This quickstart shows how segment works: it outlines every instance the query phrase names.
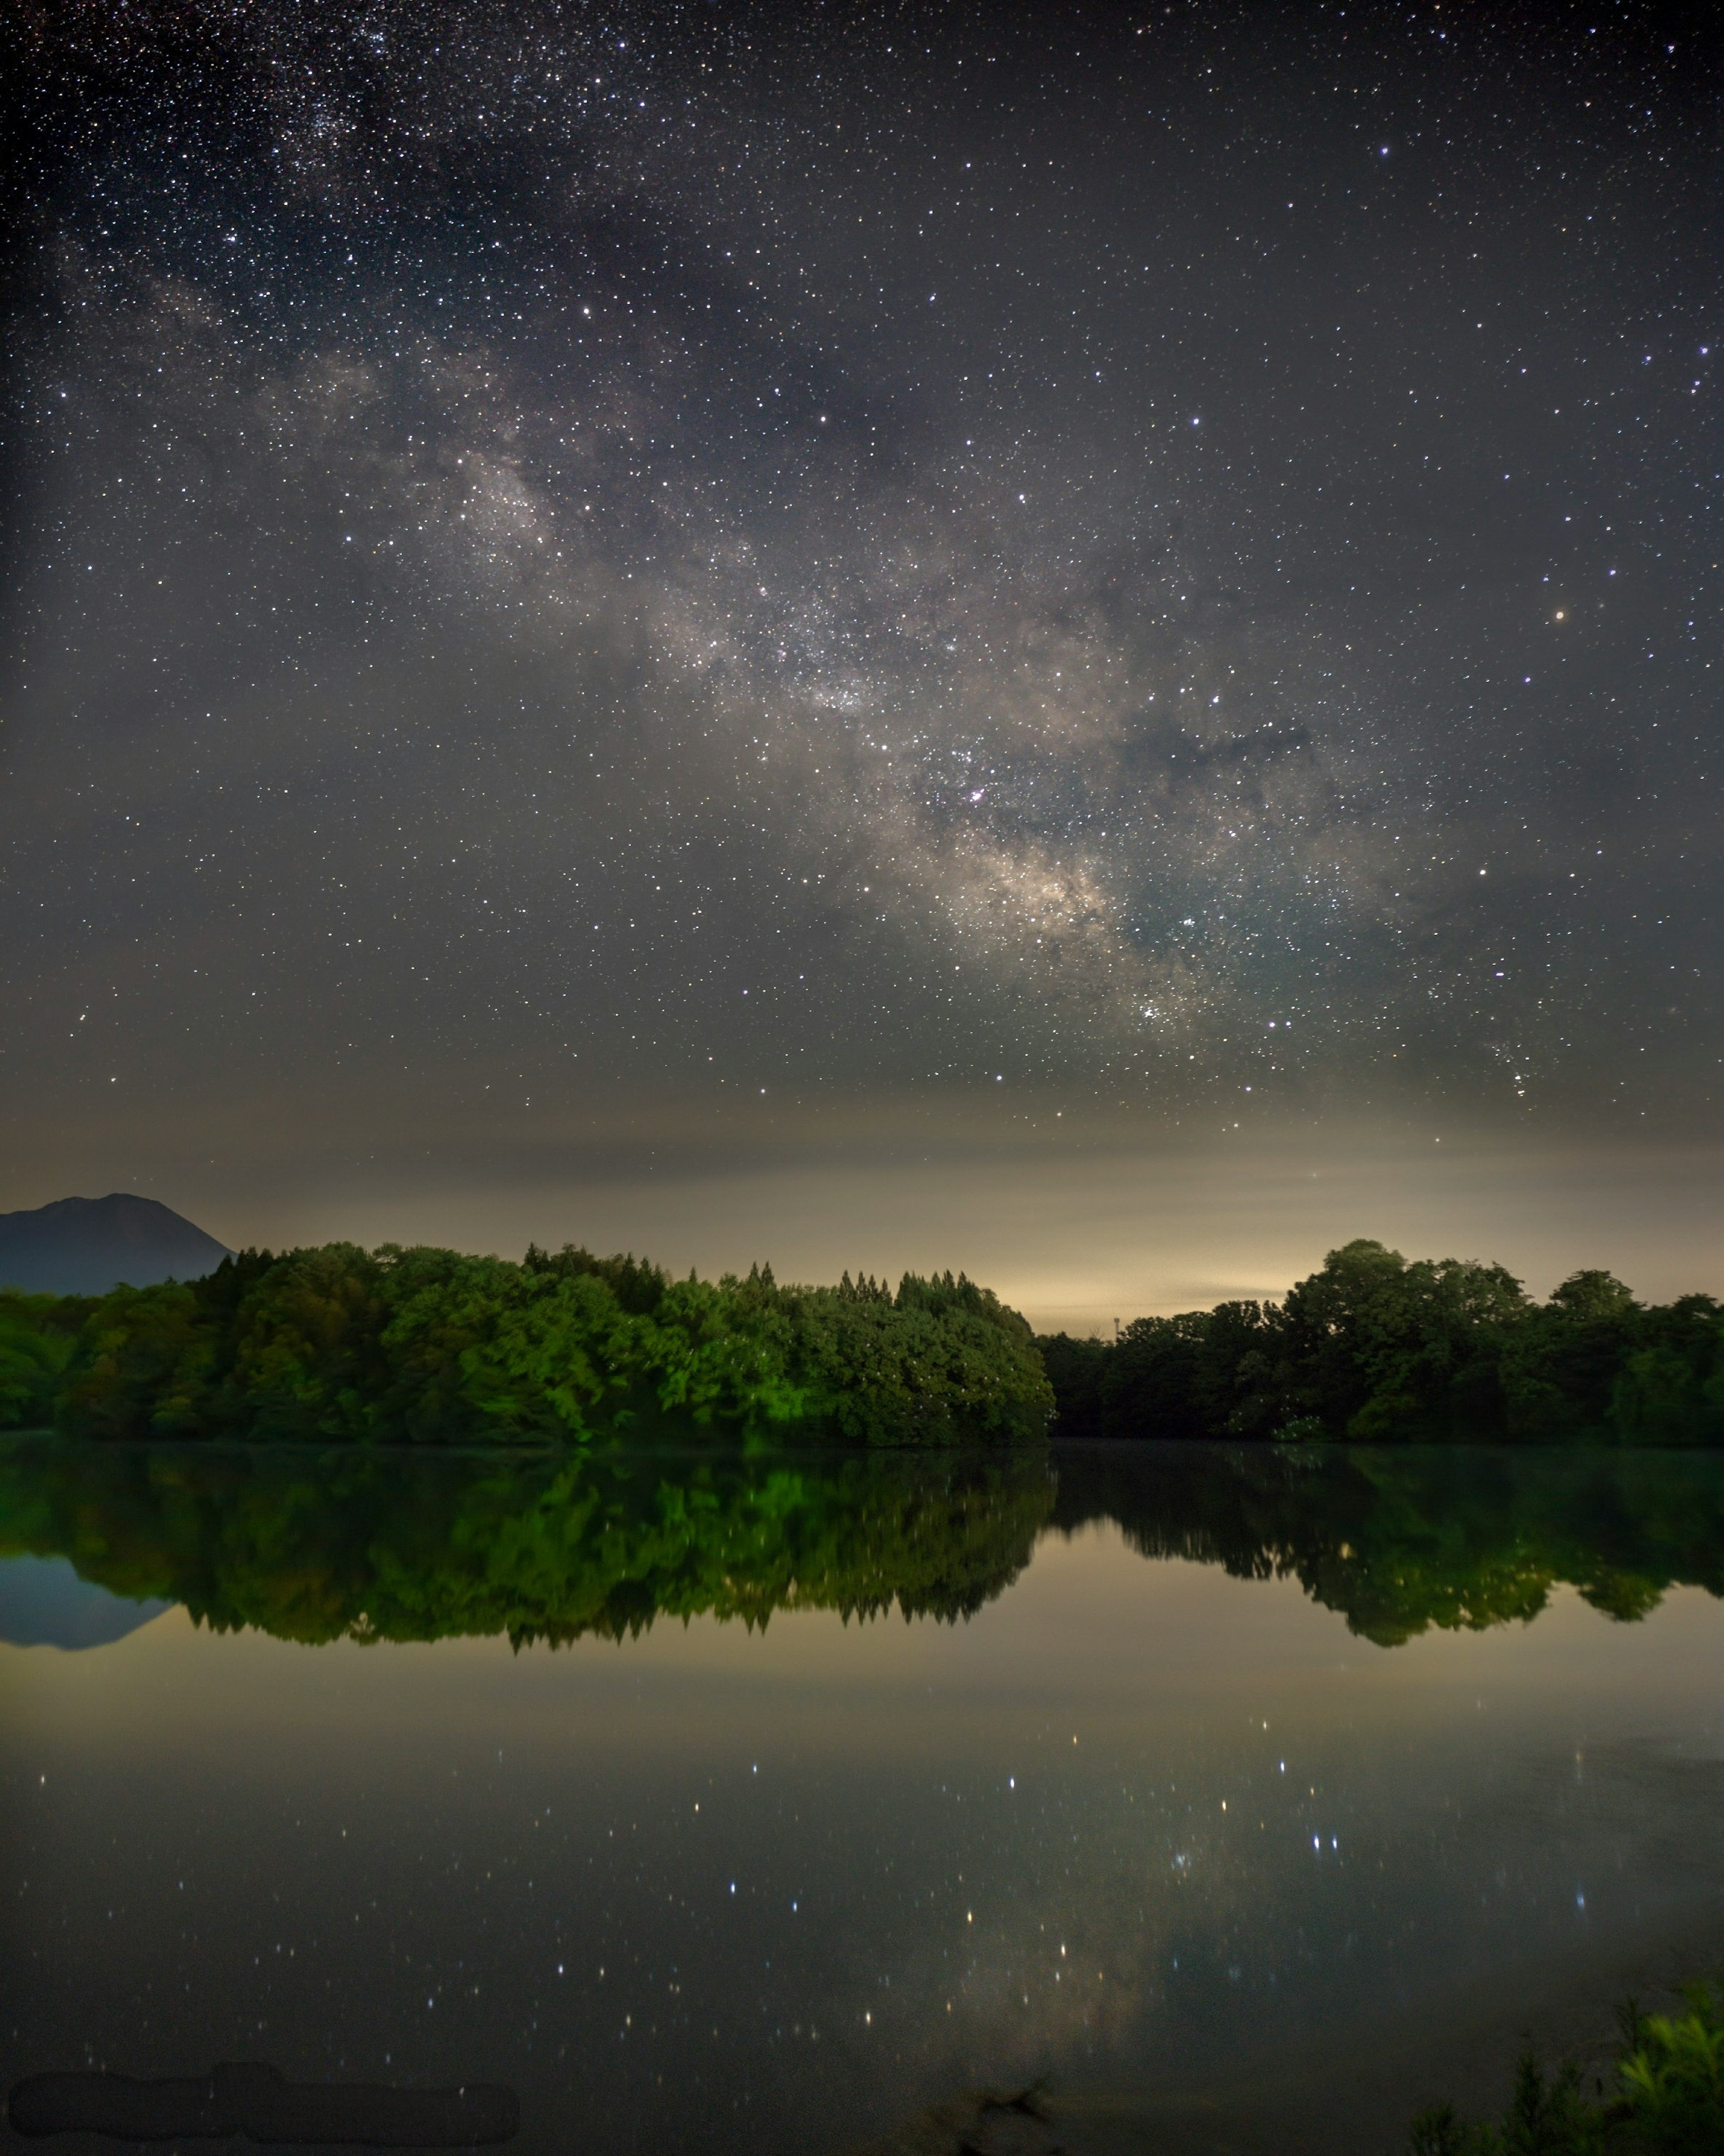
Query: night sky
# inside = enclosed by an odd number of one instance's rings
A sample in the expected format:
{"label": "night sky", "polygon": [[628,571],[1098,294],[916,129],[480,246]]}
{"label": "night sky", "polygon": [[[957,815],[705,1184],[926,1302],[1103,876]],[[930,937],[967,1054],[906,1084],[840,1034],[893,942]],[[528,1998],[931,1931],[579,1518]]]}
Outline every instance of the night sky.
{"label": "night sky", "polygon": [[1542,1286],[1581,1263],[1614,1263],[1643,1289],[1720,1288],[1721,964],[1720,34],[1706,6],[608,6],[39,2],[8,11],[7,493],[0,823],[0,1209],[136,1187],[233,1242],[398,1235],[518,1250],[529,1234],[798,1274],[959,1263],[1061,1322],[1280,1286],[1347,1234],[1507,1260]]}

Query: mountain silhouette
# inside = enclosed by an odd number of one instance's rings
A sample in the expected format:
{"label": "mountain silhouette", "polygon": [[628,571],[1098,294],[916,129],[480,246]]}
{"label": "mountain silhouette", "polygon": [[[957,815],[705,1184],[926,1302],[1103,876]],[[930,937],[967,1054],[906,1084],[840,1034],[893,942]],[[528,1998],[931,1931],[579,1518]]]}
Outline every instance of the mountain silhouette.
{"label": "mountain silhouette", "polygon": [[141,1287],[171,1278],[191,1280],[210,1273],[228,1254],[226,1248],[192,1224],[157,1201],[117,1192],[99,1199],[69,1197],[38,1209],[0,1214],[0,1285],[36,1292],[100,1294],[121,1282]]}
{"label": "mountain silhouette", "polygon": [[59,1556],[23,1555],[0,1558],[0,1642],[13,1645],[45,1645],[64,1650],[84,1650],[111,1644],[136,1631],[173,1605],[162,1598],[121,1596],[80,1578],[69,1558]]}

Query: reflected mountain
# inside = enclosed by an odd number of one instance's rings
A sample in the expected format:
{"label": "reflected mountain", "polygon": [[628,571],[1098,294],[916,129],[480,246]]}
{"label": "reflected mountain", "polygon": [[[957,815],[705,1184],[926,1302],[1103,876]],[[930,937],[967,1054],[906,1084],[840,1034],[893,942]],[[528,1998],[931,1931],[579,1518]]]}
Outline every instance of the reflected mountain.
{"label": "reflected mountain", "polygon": [[162,1599],[133,1599],[115,1594],[83,1578],[67,1558],[23,1556],[0,1558],[0,1644],[79,1650],[108,1645],[135,1631],[172,1605]]}
{"label": "reflected mountain", "polygon": [[108,1445],[18,1439],[0,1443],[0,1586],[24,1559],[62,1561],[54,1578],[138,1614],[172,1601],[216,1630],[251,1627],[297,1642],[506,1635],[515,1644],[634,1636],[659,1618],[710,1614],[763,1626],[775,1611],[824,1608],[861,1619],[888,1613],[953,1621],[974,1614],[1019,1576],[1042,1532],[1112,1521],[1144,1557],[1218,1564],[1240,1578],[1292,1577],[1362,1637],[1390,1647],[1431,1627],[1478,1629],[1535,1617],[1563,1582],[1614,1619],[1643,1617],[1675,1584],[1724,1595],[1724,1459],[1694,1452],[1188,1445],[1071,1446],[1047,1454],[534,1454]]}

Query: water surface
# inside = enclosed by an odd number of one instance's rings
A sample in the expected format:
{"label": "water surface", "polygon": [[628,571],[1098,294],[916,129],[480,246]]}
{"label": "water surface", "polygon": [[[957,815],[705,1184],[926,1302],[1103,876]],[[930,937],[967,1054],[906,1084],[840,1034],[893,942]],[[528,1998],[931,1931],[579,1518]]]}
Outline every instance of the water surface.
{"label": "water surface", "polygon": [[880,2140],[957,2089],[1047,2077],[1061,2137],[1073,2148],[1385,2150],[1425,2095],[1496,2096],[1521,2030],[1583,2046],[1607,2027],[1612,1997],[1723,1958],[1724,1464],[1704,1457],[1135,1448],[978,1459],[521,1458],[73,1447],[22,1440],[0,1448],[1,1804],[6,1847],[5,2077],[90,2065],[161,2076],[264,2060],[296,2082],[505,2082],[521,2097],[521,2148],[839,2150]]}

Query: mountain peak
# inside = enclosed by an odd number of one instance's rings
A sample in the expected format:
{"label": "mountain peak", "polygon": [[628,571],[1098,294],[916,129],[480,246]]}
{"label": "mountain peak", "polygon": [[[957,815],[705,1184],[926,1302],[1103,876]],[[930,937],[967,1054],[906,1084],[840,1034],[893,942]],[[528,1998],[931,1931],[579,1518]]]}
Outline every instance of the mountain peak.
{"label": "mountain peak", "polygon": [[210,1272],[229,1254],[225,1246],[159,1201],[117,1191],[99,1199],[70,1196],[36,1209],[0,1214],[0,1285],[36,1292],[98,1294],[123,1281],[139,1287],[171,1278],[193,1279]]}

